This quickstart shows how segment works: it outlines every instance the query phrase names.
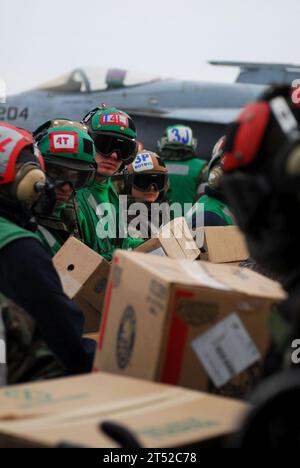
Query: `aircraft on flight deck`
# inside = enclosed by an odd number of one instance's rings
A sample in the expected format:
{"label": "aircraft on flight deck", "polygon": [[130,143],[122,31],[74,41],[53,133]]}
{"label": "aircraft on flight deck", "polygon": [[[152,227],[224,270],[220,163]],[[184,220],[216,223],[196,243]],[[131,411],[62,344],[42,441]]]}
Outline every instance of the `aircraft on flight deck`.
{"label": "aircraft on flight deck", "polygon": [[227,124],[234,120],[243,106],[248,102],[256,99],[271,81],[291,81],[300,77],[300,67],[294,65],[233,62],[209,62],[214,65],[240,67],[240,73],[235,83],[229,84],[211,83],[163,78],[138,74],[119,69],[77,69],[68,74],[34,89],[7,97],[5,104],[0,104],[0,121],[5,121],[32,131],[48,120],[59,117],[81,120],[86,113],[102,103],[119,108],[127,112],[134,118],[138,131],[138,138],[148,150],[155,150],[157,142],[167,126],[176,123],[191,125],[198,140],[198,154],[202,157],[209,157],[216,141],[222,135]]}

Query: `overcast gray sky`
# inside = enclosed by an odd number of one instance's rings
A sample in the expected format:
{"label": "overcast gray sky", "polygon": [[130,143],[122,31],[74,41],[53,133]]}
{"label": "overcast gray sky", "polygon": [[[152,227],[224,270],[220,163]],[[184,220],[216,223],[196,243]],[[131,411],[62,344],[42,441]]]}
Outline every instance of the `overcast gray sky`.
{"label": "overcast gray sky", "polygon": [[1,0],[0,11],[1,18],[0,39],[1,50],[0,77],[6,80],[9,94],[34,86],[79,66],[91,65],[119,67],[166,76],[196,79],[229,79],[233,76],[232,71],[217,70],[204,64],[210,59],[300,63],[299,50],[299,32],[300,0],[23,0]]}

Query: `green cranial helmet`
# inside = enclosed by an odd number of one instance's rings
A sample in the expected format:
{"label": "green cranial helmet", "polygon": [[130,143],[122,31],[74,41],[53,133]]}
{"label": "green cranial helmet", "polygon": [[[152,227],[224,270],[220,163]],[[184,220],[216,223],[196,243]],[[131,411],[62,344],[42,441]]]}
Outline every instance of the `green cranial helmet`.
{"label": "green cranial helmet", "polygon": [[88,113],[83,119],[82,124],[88,126],[89,132],[91,135],[95,133],[110,133],[124,136],[129,138],[136,139],[137,137],[136,128],[134,123],[131,117],[126,113],[116,108],[110,108],[103,104],[102,106],[95,109]]}
{"label": "green cranial helmet", "polygon": [[40,126],[33,132],[33,137],[38,144],[42,137],[46,134],[48,130],[56,128],[57,129],[61,129],[65,127],[69,127],[76,128],[83,131],[83,132],[88,133],[89,128],[88,127],[88,126],[80,122],[77,122],[69,119],[63,118],[59,118],[51,120],[50,120],[46,122]]}
{"label": "green cranial helmet", "polygon": [[82,124],[88,126],[88,131],[94,142],[97,152],[105,156],[109,156],[116,151],[120,159],[126,164],[130,164],[136,156],[138,147],[136,140],[137,136],[135,124],[130,116],[124,112],[116,108],[109,108],[103,104],[101,107],[96,108],[87,114],[83,119]]}
{"label": "green cranial helmet", "polygon": [[76,191],[88,185],[93,181],[96,172],[95,149],[93,141],[87,132],[87,128],[84,128],[81,124],[66,120],[57,119],[40,127],[34,134],[37,140],[38,146],[44,158],[46,168],[46,172],[50,179],[59,180],[62,182],[68,181]]}
{"label": "green cranial helmet", "polygon": [[172,150],[180,150],[184,149],[189,150],[195,152],[197,147],[197,139],[194,138],[192,129],[190,127],[183,125],[179,124],[177,125],[173,125],[166,128],[164,135],[158,143],[159,150],[162,151],[167,149]]}

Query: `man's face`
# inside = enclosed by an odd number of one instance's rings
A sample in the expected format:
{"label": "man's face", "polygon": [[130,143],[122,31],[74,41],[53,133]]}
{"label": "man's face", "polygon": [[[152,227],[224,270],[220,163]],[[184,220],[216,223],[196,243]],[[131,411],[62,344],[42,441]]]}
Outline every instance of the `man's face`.
{"label": "man's face", "polygon": [[146,202],[153,203],[157,200],[159,196],[159,192],[152,186],[147,192],[140,191],[133,187],[132,190],[132,195],[135,200],[139,202]]}
{"label": "man's face", "polygon": [[67,202],[71,196],[73,192],[73,190],[70,184],[68,183],[67,183],[62,186],[55,189],[55,192],[57,201],[57,205],[60,206]]}
{"label": "man's face", "polygon": [[[72,195],[74,190],[71,183],[67,181],[72,181],[74,176],[74,171],[70,171],[64,167],[52,165],[46,165],[46,171],[47,175],[55,185],[59,182],[59,185],[55,187],[55,192],[57,201],[56,206],[58,207],[62,205],[68,201]],[[62,182],[65,181],[65,183]]]}
{"label": "man's face", "polygon": [[97,172],[98,175],[106,177],[110,177],[116,173],[117,172],[118,172],[122,165],[122,161],[119,160],[116,152],[113,152],[109,157],[101,155],[101,154],[97,152],[96,154]]}

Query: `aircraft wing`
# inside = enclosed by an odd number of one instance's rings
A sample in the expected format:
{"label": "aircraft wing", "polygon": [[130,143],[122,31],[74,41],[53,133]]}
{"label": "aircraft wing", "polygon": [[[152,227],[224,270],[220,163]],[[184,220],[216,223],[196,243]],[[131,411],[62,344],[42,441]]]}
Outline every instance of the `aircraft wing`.
{"label": "aircraft wing", "polygon": [[227,124],[231,123],[239,114],[241,110],[240,108],[183,108],[159,109],[160,110],[150,109],[129,109],[128,107],[127,111],[133,115],[137,115],[160,118],[165,119],[190,121],[192,122],[196,122]]}
{"label": "aircraft wing", "polygon": [[287,69],[296,70],[300,71],[300,65],[295,64],[279,63],[248,62],[230,61],[209,61],[209,64],[214,65],[220,66],[235,67],[250,69],[284,69],[289,70]]}

